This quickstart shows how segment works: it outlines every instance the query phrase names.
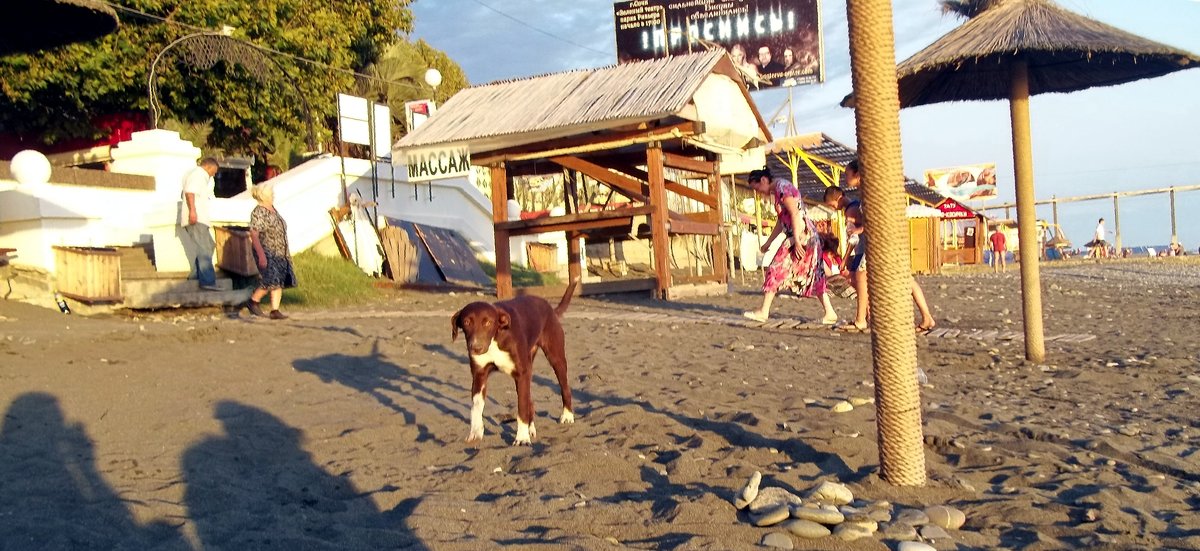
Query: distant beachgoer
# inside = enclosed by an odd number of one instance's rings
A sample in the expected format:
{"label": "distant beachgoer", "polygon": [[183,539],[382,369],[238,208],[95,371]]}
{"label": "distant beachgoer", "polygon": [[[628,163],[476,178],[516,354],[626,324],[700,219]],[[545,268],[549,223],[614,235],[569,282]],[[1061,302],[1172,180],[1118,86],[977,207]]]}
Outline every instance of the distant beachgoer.
{"label": "distant beachgoer", "polygon": [[[250,228],[251,240],[260,274],[259,286],[254,292],[246,305],[249,311],[256,316],[280,320],[289,317],[280,311],[280,307],[283,289],[295,287],[297,282],[287,240],[287,224],[273,206],[273,183],[261,183],[252,188],[252,195],[259,204],[252,210]],[[259,304],[262,298],[270,294],[271,312],[265,314]]]}
{"label": "distant beachgoer", "polygon": [[[835,328],[844,331],[857,331],[861,332],[869,330],[869,293],[867,283],[867,271],[866,245],[867,239],[865,209],[862,200],[850,200],[839,186],[832,186],[826,189],[824,196],[824,204],[828,207],[845,212],[848,237],[845,266],[851,273],[851,279],[857,294],[856,316],[852,322]],[[935,328],[936,324],[919,283],[913,277],[911,288],[911,295],[922,319],[916,326],[916,331],[923,334]],[[845,167],[846,186],[852,189],[861,187],[863,180],[860,173],[858,159],[849,162]]]}
{"label": "distant beachgoer", "polygon": [[991,264],[993,272],[1002,271],[1006,271],[1006,237],[998,225],[989,237],[991,248]]}
{"label": "distant beachgoer", "polygon": [[1108,257],[1108,244],[1105,239],[1106,233],[1104,226],[1105,219],[1100,218],[1096,227],[1093,240],[1085,244],[1089,249],[1088,257],[1097,259]]}
{"label": "distant beachgoer", "polygon": [[763,288],[763,302],[759,310],[745,312],[743,316],[761,322],[767,320],[774,297],[782,289],[786,289],[801,297],[814,298],[821,302],[824,312],[820,323],[834,325],[838,319],[826,290],[826,277],[821,265],[821,243],[814,224],[808,217],[798,190],[792,183],[780,178],[772,181],[766,168],[752,171],[748,176],[747,185],[759,193],[771,196],[777,215],[777,221],[770,235],[760,249],[764,254],[773,242],[781,233],[786,236],[770,264],[765,270]]}

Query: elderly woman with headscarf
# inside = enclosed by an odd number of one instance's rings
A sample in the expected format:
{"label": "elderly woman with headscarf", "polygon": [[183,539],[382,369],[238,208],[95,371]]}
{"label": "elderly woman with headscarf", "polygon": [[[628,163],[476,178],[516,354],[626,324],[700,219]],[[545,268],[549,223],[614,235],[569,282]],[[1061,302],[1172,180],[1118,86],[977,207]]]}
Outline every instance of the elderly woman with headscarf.
{"label": "elderly woman with headscarf", "polygon": [[[273,183],[265,182],[252,187],[252,196],[259,203],[251,213],[250,235],[260,276],[259,286],[253,293],[247,307],[250,312],[256,316],[280,320],[289,317],[279,311],[283,288],[295,287],[297,283],[287,240],[287,225],[274,206]],[[270,313],[264,313],[259,304],[262,298],[270,294],[271,308]]]}

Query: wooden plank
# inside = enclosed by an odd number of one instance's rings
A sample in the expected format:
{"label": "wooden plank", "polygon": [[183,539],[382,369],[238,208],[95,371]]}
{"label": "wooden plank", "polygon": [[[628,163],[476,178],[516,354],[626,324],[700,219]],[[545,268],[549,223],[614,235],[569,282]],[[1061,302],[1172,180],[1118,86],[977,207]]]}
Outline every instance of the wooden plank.
{"label": "wooden plank", "polygon": [[719,234],[720,230],[720,225],[715,223],[695,221],[691,220],[671,220],[669,223],[669,233],[673,235],[705,235],[714,236]]}
{"label": "wooden plank", "polygon": [[655,291],[656,298],[663,299],[667,297],[667,290],[671,287],[670,256],[670,245],[668,229],[669,222],[666,193],[663,170],[663,152],[660,144],[652,144],[647,150],[647,164],[649,176],[650,198],[649,203],[653,210],[650,216],[652,245],[657,283]]}
{"label": "wooden plank", "polygon": [[507,208],[509,177],[503,164],[497,164],[490,167],[491,176],[494,231],[494,243],[496,251],[496,281],[497,297],[502,299],[513,298],[513,293],[509,233],[507,229],[500,227],[500,224],[507,221]]}
{"label": "wooden plank", "polygon": [[649,206],[571,214],[559,216],[539,218],[527,220],[517,220],[505,222],[496,222],[496,227],[515,232],[526,229],[538,229],[537,233],[543,233],[554,230],[543,230],[539,228],[552,227],[570,223],[603,220],[619,220],[627,222],[634,216],[641,216],[650,214],[653,209]]}
{"label": "wooden plank", "polygon": [[728,243],[728,229],[721,217],[724,211],[722,193],[722,184],[718,161],[715,165],[713,174],[709,178],[709,192],[716,204],[713,207],[711,221],[718,225],[718,231],[712,242],[712,258],[714,273],[721,282],[728,282],[728,268],[731,261],[728,257],[728,252],[726,248]]}
{"label": "wooden plank", "polygon": [[648,196],[649,192],[648,186],[633,178],[612,171],[607,168],[573,156],[559,156],[548,159],[553,162],[569,169],[575,170],[607,185],[630,199],[649,204]]}
{"label": "wooden plank", "polygon": [[414,224],[419,237],[425,244],[446,281],[458,285],[474,285],[481,287],[490,285],[491,280],[483,271],[465,239],[452,230],[430,226]]}
{"label": "wooden plank", "polygon": [[[708,194],[688,187],[677,182],[664,178],[664,183],[668,191],[672,192],[701,203],[711,208],[715,208],[718,201]],[[632,163],[620,163],[612,166],[616,169],[638,178],[644,179],[648,181],[649,176],[646,171],[642,170]]]}
{"label": "wooden plank", "polygon": [[701,174],[707,176],[717,173],[717,163],[693,158],[669,152],[664,152],[664,165],[669,168]]}
{"label": "wooden plank", "polygon": [[545,159],[549,157],[617,149],[631,145],[673,140],[705,133],[705,123],[698,121],[686,121],[679,123],[650,129],[563,138],[494,151],[472,159],[472,163],[479,166],[486,166],[498,163],[535,159]]}
{"label": "wooden plank", "polygon": [[589,220],[557,223],[508,231],[510,236],[534,235],[547,233],[581,231],[608,228],[621,228],[620,234],[628,233],[628,229],[631,223],[631,217],[609,219]]}

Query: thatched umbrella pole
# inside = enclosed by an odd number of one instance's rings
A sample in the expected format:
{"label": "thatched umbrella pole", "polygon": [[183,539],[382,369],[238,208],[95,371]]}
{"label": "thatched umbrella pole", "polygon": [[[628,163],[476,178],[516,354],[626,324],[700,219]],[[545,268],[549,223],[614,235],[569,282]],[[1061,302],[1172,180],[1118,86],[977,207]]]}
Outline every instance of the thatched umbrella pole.
{"label": "thatched umbrella pole", "polygon": [[847,4],[853,84],[859,99],[856,109],[856,128],[863,176],[862,193],[866,209],[869,265],[868,276],[877,418],[877,439],[880,451],[880,475],[883,480],[898,486],[918,486],[926,483],[919,391],[916,375],[916,348],[910,292],[912,288],[900,142],[899,99],[894,61],[894,40],[891,3],[885,0],[849,0]]}
{"label": "thatched umbrella pole", "polygon": [[1028,64],[1023,58],[1012,63],[1010,91],[1010,107],[1015,175],[1019,249],[1026,360],[1043,363],[1045,355],[1036,217],[1029,107],[1029,89]]}

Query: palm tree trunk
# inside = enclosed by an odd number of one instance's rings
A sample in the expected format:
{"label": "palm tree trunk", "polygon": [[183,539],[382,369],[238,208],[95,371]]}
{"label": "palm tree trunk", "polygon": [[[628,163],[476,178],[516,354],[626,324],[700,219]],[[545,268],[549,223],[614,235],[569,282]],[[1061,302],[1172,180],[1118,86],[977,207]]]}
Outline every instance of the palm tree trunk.
{"label": "palm tree trunk", "polygon": [[1036,216],[1029,109],[1028,65],[1024,60],[1018,60],[1013,66],[1010,89],[1010,111],[1012,131],[1017,210],[1020,268],[1022,287],[1025,344],[1026,360],[1043,363],[1045,357],[1039,264],[1039,256],[1036,221]]}
{"label": "palm tree trunk", "polygon": [[915,332],[913,328],[912,281],[901,154],[898,93],[891,3],[887,0],[847,0],[853,85],[857,99],[856,126],[863,180],[862,190],[868,224],[869,289],[880,467],[881,478],[895,486],[921,486],[926,482],[919,390],[916,374]]}

